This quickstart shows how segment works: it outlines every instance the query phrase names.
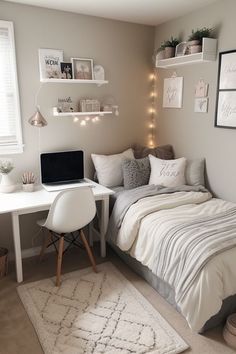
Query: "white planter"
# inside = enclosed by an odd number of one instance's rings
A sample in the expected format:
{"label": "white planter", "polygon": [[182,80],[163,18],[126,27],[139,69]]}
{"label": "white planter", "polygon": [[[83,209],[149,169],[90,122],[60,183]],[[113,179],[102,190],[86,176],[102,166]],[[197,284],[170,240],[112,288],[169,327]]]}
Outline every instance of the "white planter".
{"label": "white planter", "polygon": [[9,174],[2,174],[0,186],[0,192],[5,193],[10,193],[14,191],[15,190],[15,186],[10,177]]}
{"label": "white planter", "polygon": [[34,190],[34,184],[32,183],[30,184],[23,184],[22,187],[23,191],[28,192],[33,192]]}

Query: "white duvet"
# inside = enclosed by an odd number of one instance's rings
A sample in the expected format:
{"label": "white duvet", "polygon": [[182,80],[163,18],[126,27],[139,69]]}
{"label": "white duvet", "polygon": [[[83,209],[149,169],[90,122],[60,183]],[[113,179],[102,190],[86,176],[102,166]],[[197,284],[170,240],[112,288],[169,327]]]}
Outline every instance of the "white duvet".
{"label": "white duvet", "polygon": [[[117,240],[117,244],[123,251],[128,251],[130,255],[139,261],[153,271],[155,263],[155,242],[160,234],[168,229],[168,225],[178,224],[184,221],[201,216],[213,215],[231,208],[236,205],[219,199],[210,199],[210,194],[199,192],[176,192],[178,193],[158,195],[153,197],[143,198],[131,206],[126,214],[120,229]],[[218,313],[222,305],[222,300],[230,296],[236,294],[236,247],[217,255],[211,259],[201,271],[183,300],[178,305],[191,328],[196,331],[200,331],[203,326],[209,318]]]}

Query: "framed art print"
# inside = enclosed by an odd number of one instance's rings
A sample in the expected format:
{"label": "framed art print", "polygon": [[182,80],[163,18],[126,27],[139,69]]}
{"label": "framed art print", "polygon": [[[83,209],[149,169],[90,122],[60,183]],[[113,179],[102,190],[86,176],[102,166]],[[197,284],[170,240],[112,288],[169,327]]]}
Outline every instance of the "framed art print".
{"label": "framed art print", "polygon": [[182,106],[183,83],[183,77],[170,77],[172,78],[168,78],[164,79],[163,101],[163,107],[166,108],[181,108]]}
{"label": "framed art print", "polygon": [[74,79],[87,80],[93,80],[93,59],[79,58],[71,58],[73,73],[73,77]]}
{"label": "framed art print", "polygon": [[63,62],[63,52],[62,50],[50,49],[39,49],[39,61],[40,79],[56,78],[59,79],[61,78],[61,68],[60,63]]}
{"label": "framed art print", "polygon": [[215,127],[230,128],[236,128],[236,50],[230,50],[232,51],[220,52],[219,56],[218,82],[217,87],[216,111],[215,118]]}

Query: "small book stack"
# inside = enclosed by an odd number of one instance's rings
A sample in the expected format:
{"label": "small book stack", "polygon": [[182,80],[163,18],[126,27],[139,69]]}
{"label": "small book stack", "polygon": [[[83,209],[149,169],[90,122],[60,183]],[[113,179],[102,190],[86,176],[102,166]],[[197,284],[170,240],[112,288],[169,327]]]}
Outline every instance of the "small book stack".
{"label": "small book stack", "polygon": [[226,325],[225,325],[223,333],[223,336],[227,344],[231,346],[231,347],[236,349],[236,313],[230,315],[227,319]]}

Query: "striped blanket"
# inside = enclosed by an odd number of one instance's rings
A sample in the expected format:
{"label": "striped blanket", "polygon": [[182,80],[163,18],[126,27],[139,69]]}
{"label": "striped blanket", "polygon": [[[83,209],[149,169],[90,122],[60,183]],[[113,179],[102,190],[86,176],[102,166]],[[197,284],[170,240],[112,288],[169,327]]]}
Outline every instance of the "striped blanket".
{"label": "striped blanket", "polygon": [[236,207],[209,217],[204,217],[196,219],[176,225],[170,228],[160,237],[156,241],[156,258],[153,270],[155,274],[166,281],[175,289],[176,303],[181,302],[201,270],[212,257],[231,248],[236,246]]}

